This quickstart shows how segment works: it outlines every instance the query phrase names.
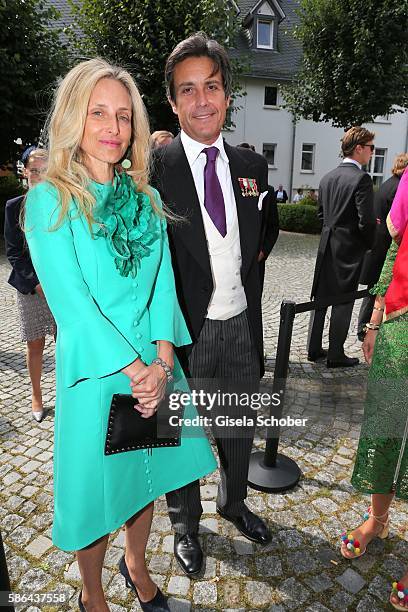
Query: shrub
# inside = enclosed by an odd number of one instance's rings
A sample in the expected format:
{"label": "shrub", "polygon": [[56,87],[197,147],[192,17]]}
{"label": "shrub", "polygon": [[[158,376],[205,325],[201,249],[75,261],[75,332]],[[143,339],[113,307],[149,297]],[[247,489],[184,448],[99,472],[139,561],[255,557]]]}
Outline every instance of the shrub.
{"label": "shrub", "polygon": [[12,198],[24,193],[24,189],[19,180],[12,174],[0,177],[0,227],[1,235],[0,240],[3,235],[4,229],[4,213],[5,205],[6,201]]}
{"label": "shrub", "polygon": [[321,231],[321,224],[317,216],[316,205],[307,205],[303,204],[277,204],[279,216],[280,229],[293,232],[312,234],[319,234]]}
{"label": "shrub", "polygon": [[310,206],[314,206],[316,207],[318,202],[314,199],[308,195],[301,200],[300,200],[299,204]]}

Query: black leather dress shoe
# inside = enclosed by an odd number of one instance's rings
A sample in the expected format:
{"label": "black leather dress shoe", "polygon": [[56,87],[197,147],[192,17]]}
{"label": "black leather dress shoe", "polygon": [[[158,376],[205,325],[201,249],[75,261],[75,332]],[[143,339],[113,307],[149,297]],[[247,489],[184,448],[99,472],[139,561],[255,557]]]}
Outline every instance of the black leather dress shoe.
{"label": "black leather dress shoe", "polygon": [[175,557],[183,571],[189,576],[193,576],[199,573],[201,570],[203,562],[203,554],[197,534],[187,534],[189,533],[183,535],[175,534],[174,543],[174,551]]}
{"label": "black leather dress shoe", "polygon": [[271,540],[271,535],[264,521],[258,516],[253,513],[245,506],[243,510],[239,516],[230,516],[217,506],[217,511],[220,516],[234,524],[238,531],[248,539],[254,542],[264,545],[268,544]]}
{"label": "black leather dress shoe", "polygon": [[322,349],[317,352],[310,352],[307,357],[308,361],[315,362],[319,360],[327,358],[327,350]]}
{"label": "black leather dress shoe", "polygon": [[359,359],[357,358],[353,358],[345,356],[344,357],[344,358],[337,360],[327,360],[327,367],[330,368],[340,368],[353,367],[358,365],[359,363]]}

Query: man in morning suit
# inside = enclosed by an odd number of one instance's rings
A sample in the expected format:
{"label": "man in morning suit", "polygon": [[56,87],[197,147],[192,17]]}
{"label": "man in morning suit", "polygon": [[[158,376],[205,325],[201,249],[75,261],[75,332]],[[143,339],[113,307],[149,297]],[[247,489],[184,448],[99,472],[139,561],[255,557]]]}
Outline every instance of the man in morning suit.
{"label": "man in morning suit", "polygon": [[[343,162],[335,169],[324,176],[319,186],[318,215],[323,225],[317,256],[312,291],[312,296],[317,300],[353,292],[357,290],[362,266],[366,251],[371,248],[374,240],[376,223],[373,207],[373,187],[371,177],[362,170],[362,166],[368,164],[374,150],[374,134],[361,127],[353,127],[347,131],[342,139]],[[348,333],[354,302],[332,306],[329,335],[329,347],[327,355],[327,367],[352,367],[359,363],[359,359],[346,356],[344,352],[344,344]],[[327,308],[312,312],[308,349],[308,360],[315,361],[326,356],[322,348],[322,336]]]}
{"label": "man in morning suit", "polygon": [[[261,241],[262,200],[267,193],[267,162],[263,157],[251,151],[230,146],[224,142],[221,133],[230,99],[231,85],[231,68],[225,48],[202,33],[197,33],[177,45],[167,60],[165,71],[168,99],[180,123],[181,133],[155,156],[153,183],[157,186],[166,205],[185,222],[168,224],[169,239],[179,301],[193,340],[192,346],[180,357],[188,374],[195,380],[222,379],[256,381],[256,388],[263,373],[263,348],[260,281],[258,259]],[[224,437],[214,431],[221,465],[217,504],[218,513],[236,526],[241,533],[251,540],[263,544],[270,542],[270,534],[263,520],[249,510],[245,504],[249,460],[255,428],[249,428],[245,436]],[[201,570],[203,555],[197,535],[202,510],[199,485],[197,481],[166,495],[169,513],[175,532],[174,554],[182,568],[190,577]]]}

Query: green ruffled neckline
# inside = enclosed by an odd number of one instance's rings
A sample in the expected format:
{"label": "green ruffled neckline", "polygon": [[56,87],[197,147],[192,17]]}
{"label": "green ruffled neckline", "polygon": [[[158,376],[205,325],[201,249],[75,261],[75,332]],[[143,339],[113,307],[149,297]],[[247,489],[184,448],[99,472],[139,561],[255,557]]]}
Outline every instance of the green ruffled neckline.
{"label": "green ruffled neckline", "polygon": [[99,228],[95,235],[106,238],[109,250],[114,258],[116,268],[121,276],[135,278],[142,259],[150,254],[152,245],[158,237],[152,221],[153,210],[148,195],[142,192],[138,192],[135,183],[129,175],[124,172],[120,174],[115,173],[113,184],[99,184],[92,181],[91,186],[96,197],[96,206],[94,212],[94,219]]}

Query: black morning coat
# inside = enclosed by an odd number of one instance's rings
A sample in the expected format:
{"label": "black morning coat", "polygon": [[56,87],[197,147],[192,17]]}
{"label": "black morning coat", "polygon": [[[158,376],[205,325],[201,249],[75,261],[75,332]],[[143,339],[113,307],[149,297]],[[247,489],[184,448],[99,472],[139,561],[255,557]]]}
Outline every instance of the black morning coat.
{"label": "black morning coat", "polygon": [[19,196],[6,202],[5,211],[5,215],[4,232],[7,258],[12,267],[8,282],[22,294],[28,294],[33,293],[35,288],[39,282],[33,266],[25,239],[24,233],[21,229],[19,219],[21,206],[25,196]]}
{"label": "black morning coat", "polygon": [[391,238],[387,226],[386,221],[400,181],[400,177],[393,175],[380,186],[374,197],[374,211],[377,223],[374,243],[372,249],[367,255],[365,259],[360,281],[364,285],[372,286],[378,281],[386,256],[389,247],[391,243]]}
{"label": "black morning coat", "polygon": [[[183,222],[168,222],[169,240],[179,302],[194,343],[197,340],[205,320],[208,308],[214,289],[208,249],[200,205],[190,167],[179,134],[168,146],[157,149],[154,153],[152,172],[152,183],[159,191],[163,201],[171,211],[187,220]],[[237,209],[242,257],[241,278],[247,301],[247,313],[252,339],[260,360],[261,376],[264,372],[263,361],[263,339],[260,278],[257,258],[262,246],[261,242],[262,230],[262,212],[258,208],[258,195],[244,197],[240,185],[239,178],[255,178],[259,194],[268,190],[267,177],[268,173],[267,162],[262,156],[250,150],[233,147],[224,142],[225,151],[229,161],[231,177]]]}
{"label": "black morning coat", "polygon": [[[335,279],[335,285],[340,293],[354,292],[358,286],[362,265],[366,251],[371,248],[375,237],[376,221],[373,206],[373,186],[370,176],[351,162],[341,164],[323,177],[319,187],[318,216],[323,225],[317,256],[311,296],[316,296],[318,281],[322,265],[326,257],[331,257]],[[325,287],[319,287],[319,292],[325,292]]]}

